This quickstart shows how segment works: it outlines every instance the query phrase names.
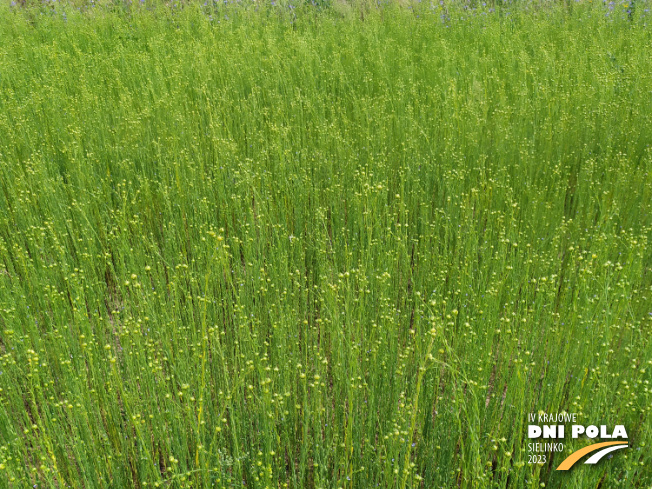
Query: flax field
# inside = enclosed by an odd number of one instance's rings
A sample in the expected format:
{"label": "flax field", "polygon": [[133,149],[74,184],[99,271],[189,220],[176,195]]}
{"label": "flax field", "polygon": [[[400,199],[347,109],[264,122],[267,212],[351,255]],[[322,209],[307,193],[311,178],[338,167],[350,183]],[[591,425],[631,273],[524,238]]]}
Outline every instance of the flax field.
{"label": "flax field", "polygon": [[[652,484],[652,247],[652,29],[647,2],[568,1],[564,2],[302,2],[285,0],[182,2],[11,2],[0,1],[0,488],[246,488],[250,489],[649,488]],[[580,424],[625,425],[630,447],[597,464],[555,471],[566,455],[549,453],[545,462],[529,463],[528,413],[576,413]],[[566,454],[592,441],[566,438]]]}

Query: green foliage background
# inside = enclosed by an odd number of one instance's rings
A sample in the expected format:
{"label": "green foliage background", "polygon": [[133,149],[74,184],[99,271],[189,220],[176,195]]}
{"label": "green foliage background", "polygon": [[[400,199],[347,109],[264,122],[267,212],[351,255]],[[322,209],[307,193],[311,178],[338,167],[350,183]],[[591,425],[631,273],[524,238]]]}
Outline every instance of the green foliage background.
{"label": "green foliage background", "polygon": [[[647,487],[652,483],[650,468],[651,279],[652,45],[644,4],[495,5],[415,4],[405,6],[228,4],[160,6],[137,4],[0,6],[0,487],[246,487],[250,488]],[[574,412],[582,424],[626,425],[631,448],[595,466],[579,465],[567,474],[553,471],[565,455],[549,456],[544,465],[528,464],[527,414]],[[566,454],[591,441],[567,440]]]}

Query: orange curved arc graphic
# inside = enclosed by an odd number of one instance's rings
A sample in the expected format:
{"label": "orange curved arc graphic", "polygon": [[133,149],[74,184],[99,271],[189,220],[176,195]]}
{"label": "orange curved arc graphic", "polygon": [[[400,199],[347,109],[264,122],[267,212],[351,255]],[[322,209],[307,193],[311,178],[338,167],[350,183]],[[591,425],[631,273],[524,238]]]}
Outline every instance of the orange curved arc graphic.
{"label": "orange curved arc graphic", "polygon": [[567,470],[571,468],[580,458],[587,454],[605,447],[616,445],[626,445],[629,443],[625,441],[615,441],[613,442],[605,442],[593,444],[583,448],[574,452],[569,456],[558,466],[556,470]]}

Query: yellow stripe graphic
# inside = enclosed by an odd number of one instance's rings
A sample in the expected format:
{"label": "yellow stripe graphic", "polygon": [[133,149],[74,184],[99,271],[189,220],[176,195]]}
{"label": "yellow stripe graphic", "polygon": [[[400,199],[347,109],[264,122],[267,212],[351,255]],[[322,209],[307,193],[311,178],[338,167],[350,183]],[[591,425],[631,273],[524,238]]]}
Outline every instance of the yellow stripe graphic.
{"label": "yellow stripe graphic", "polygon": [[574,452],[570,455],[558,466],[556,470],[568,470],[582,457],[587,454],[605,447],[616,445],[626,445],[629,443],[625,441],[616,441],[612,442],[605,442],[593,444],[583,448]]}

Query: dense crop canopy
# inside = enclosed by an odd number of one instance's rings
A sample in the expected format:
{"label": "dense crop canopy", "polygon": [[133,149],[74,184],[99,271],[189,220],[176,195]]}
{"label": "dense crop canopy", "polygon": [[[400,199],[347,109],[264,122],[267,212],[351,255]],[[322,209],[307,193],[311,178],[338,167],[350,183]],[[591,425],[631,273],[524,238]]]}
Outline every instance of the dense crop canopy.
{"label": "dense crop canopy", "polygon": [[[652,45],[645,4],[494,5],[458,6],[442,2],[409,6],[216,4],[155,7],[146,2],[116,6],[0,6],[0,487],[183,487],[312,488],[565,487],[646,487],[650,485],[650,375],[652,371],[652,175]],[[595,466],[581,466],[561,475],[553,470],[564,458],[553,455],[544,465],[528,464],[528,413],[576,413],[582,425],[625,425],[632,446]],[[586,441],[570,440],[573,450]]]}

